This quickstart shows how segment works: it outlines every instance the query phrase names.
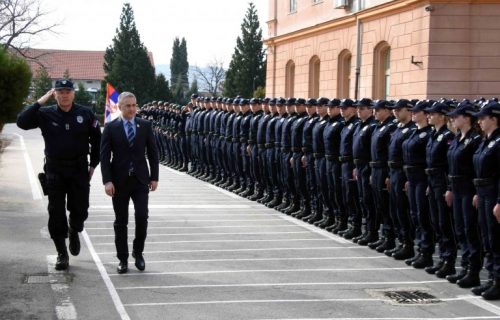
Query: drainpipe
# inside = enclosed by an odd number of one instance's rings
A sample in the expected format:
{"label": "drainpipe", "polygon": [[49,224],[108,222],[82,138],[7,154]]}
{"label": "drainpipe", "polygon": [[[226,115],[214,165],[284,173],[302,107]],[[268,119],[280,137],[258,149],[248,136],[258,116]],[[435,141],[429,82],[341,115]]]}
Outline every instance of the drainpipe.
{"label": "drainpipe", "polygon": [[363,27],[358,15],[359,11],[361,11],[361,1],[363,0],[358,0],[357,3],[356,23],[357,29],[356,57],[355,84],[355,94],[354,98],[358,100],[360,82],[361,64],[362,37]]}

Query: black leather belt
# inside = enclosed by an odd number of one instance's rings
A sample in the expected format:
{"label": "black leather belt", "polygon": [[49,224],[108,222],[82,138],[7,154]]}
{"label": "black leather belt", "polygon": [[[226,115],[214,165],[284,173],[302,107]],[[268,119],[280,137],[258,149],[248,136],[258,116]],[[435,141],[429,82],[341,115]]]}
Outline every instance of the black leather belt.
{"label": "black leather belt", "polygon": [[87,156],[85,155],[86,156],[82,156],[72,159],[59,159],[50,157],[46,157],[46,163],[50,165],[65,166],[72,166],[85,163],[87,160]]}
{"label": "black leather belt", "polygon": [[352,161],[353,157],[352,159],[352,156],[339,156],[339,161],[343,163]]}
{"label": "black leather belt", "polygon": [[492,185],[496,183],[496,179],[492,178],[475,178],[477,179],[473,179],[473,184],[478,187],[485,186],[487,186]]}
{"label": "black leather belt", "polygon": [[426,167],[425,172],[428,176],[431,176],[444,173],[445,171],[441,168],[427,168]]}
{"label": "black leather belt", "polygon": [[330,161],[334,161],[338,160],[338,156],[337,156],[326,154],[325,157],[325,159]]}
{"label": "black leather belt", "polygon": [[275,143],[266,143],[265,146],[267,148],[273,148],[275,145]]}
{"label": "black leather belt", "polygon": [[387,166],[387,163],[386,162],[378,161],[372,161],[368,163],[371,168],[383,168]]}
{"label": "black leather belt", "polygon": [[394,161],[388,161],[388,163],[387,163],[389,167],[389,168],[394,169],[399,169],[403,168],[403,164],[402,162]]}
{"label": "black leather belt", "polygon": [[353,161],[355,165],[363,165],[368,163],[369,162],[363,159],[354,159]]}
{"label": "black leather belt", "polygon": [[320,159],[325,157],[326,156],[322,153],[314,153],[313,156],[315,159]]}
{"label": "black leather belt", "polygon": [[406,165],[402,167],[406,173],[410,173],[424,170],[424,167],[422,166]]}
{"label": "black leather belt", "polygon": [[232,138],[232,142],[239,142],[239,138]]}

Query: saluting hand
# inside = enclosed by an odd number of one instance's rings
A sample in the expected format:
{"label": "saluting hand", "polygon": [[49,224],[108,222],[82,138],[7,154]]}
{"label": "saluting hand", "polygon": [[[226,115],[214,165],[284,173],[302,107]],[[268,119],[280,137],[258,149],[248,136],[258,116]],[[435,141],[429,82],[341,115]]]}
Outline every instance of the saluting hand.
{"label": "saluting hand", "polygon": [[115,193],[115,188],[112,182],[107,182],[105,185],[105,191],[108,196],[113,197]]}
{"label": "saluting hand", "polygon": [[52,88],[43,96],[37,100],[38,104],[43,105],[53,96],[54,96],[55,89]]}

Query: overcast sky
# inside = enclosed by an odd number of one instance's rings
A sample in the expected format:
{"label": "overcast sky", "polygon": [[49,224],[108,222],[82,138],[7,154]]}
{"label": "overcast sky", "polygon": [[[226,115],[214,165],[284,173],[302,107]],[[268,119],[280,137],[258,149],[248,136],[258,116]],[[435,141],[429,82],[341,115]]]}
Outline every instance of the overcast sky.
{"label": "overcast sky", "polygon": [[[248,7],[250,0],[164,0],[160,1],[148,0],[130,0],[134,13],[137,28],[144,44],[153,54],[156,65],[163,64],[169,64],[172,52],[172,45],[175,37],[186,37],[188,52],[188,60],[191,65],[196,65],[203,67],[216,58],[224,61],[224,67],[227,68],[236,43],[236,37],[241,34],[240,28],[242,20]],[[110,45],[118,27],[122,6],[125,1],[113,0],[73,0],[69,1],[51,0],[42,0],[43,9],[50,12],[49,18],[62,24],[56,29],[59,34],[47,34],[31,42],[32,47],[45,49],[104,50]],[[268,0],[253,0],[259,16],[264,38],[267,38]]]}

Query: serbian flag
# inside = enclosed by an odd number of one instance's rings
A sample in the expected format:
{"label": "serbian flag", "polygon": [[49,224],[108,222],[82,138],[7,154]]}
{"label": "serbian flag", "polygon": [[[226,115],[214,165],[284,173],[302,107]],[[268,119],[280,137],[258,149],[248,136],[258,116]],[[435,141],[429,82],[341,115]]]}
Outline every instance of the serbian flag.
{"label": "serbian flag", "polygon": [[111,84],[107,83],[106,105],[105,112],[105,117],[104,122],[105,124],[112,121],[120,115],[120,111],[118,107],[118,98],[119,94],[114,88]]}

